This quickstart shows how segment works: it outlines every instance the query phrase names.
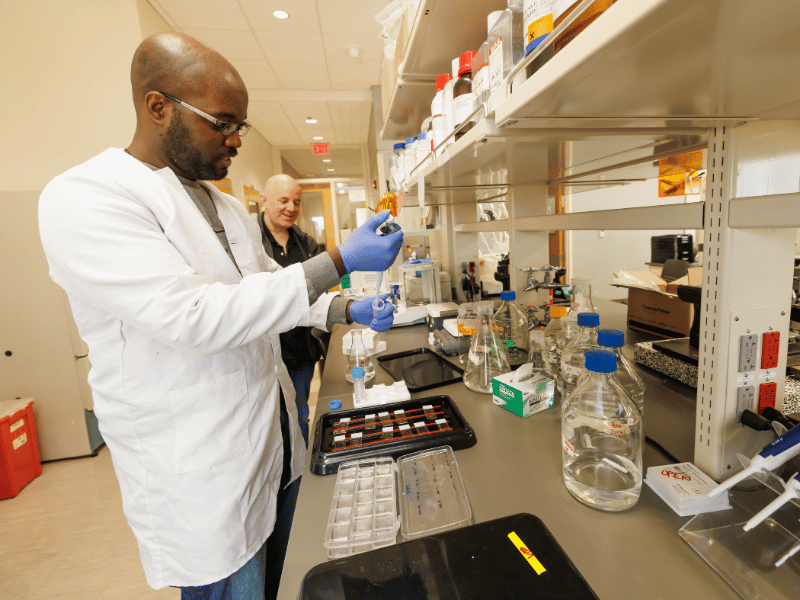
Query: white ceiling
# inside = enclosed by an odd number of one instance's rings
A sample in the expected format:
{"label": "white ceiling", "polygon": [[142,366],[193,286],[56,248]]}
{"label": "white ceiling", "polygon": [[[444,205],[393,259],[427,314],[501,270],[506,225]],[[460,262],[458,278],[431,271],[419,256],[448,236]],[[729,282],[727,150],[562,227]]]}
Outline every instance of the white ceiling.
{"label": "white ceiling", "polygon": [[[333,147],[367,144],[372,107],[371,86],[379,84],[383,47],[379,24],[374,17],[389,1],[383,0],[148,0],[174,29],[195,37],[221,53],[236,67],[248,88],[250,99],[248,120],[275,147],[311,147],[314,136],[320,136]],[[291,16],[281,21],[272,15],[274,10],[284,10]],[[351,58],[347,50],[352,46],[359,47],[359,59]],[[305,124],[307,117],[317,118],[317,124]],[[326,170],[314,176],[331,177]]]}

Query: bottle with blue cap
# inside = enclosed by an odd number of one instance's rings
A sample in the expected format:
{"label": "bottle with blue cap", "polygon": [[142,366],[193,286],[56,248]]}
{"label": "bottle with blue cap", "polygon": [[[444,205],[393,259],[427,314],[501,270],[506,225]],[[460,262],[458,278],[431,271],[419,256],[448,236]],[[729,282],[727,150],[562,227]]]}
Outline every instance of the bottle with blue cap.
{"label": "bottle with blue cap", "polygon": [[404,165],[404,184],[410,184],[410,174],[415,165],[414,158],[415,160],[414,145],[416,141],[416,136],[405,138]]}
{"label": "bottle with blue cap", "polygon": [[640,495],[642,484],[642,454],[644,437],[641,414],[633,401],[614,377],[617,367],[617,356],[608,350],[588,350],[585,354],[586,374],[566,401],[562,403],[562,453],[563,475],[567,489],[577,500],[591,507],[606,511],[616,512],[634,507]]}
{"label": "bottle with blue cap", "polygon": [[395,143],[393,148],[394,154],[393,164],[390,170],[390,180],[392,191],[399,192],[403,185],[405,174],[405,160],[404,156],[405,152],[405,144],[401,142],[399,143]]}
{"label": "bottle with blue cap", "polygon": [[597,332],[599,328],[599,314],[591,312],[578,313],[578,334],[563,348],[561,360],[561,373],[560,388],[562,401],[566,401],[576,386],[585,369],[585,355],[587,351],[600,349],[597,340]]}
{"label": "bottle with blue cap", "polygon": [[499,332],[501,341],[506,353],[509,366],[513,369],[527,363],[530,349],[530,342],[527,317],[515,304],[516,296],[514,291],[501,291],[501,298],[502,303],[495,313],[494,320]]}
{"label": "bottle with blue cap", "polygon": [[613,329],[599,329],[598,334],[598,343],[601,348],[613,352],[617,358],[617,369],[615,373],[615,378],[638,407],[644,420],[644,407],[645,385],[634,366],[622,353],[625,343],[625,336],[622,331]]}

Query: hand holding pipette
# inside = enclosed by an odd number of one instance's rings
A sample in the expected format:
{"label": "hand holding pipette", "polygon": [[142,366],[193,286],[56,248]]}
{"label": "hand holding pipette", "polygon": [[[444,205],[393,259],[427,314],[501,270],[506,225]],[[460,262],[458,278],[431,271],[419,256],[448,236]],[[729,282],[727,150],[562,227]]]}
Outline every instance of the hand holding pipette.
{"label": "hand holding pipette", "polygon": [[744,531],[749,531],[758,525],[774,513],[785,504],[792,500],[800,500],[800,471],[786,484],[784,492],[748,521],[743,527]]}
{"label": "hand holding pipette", "polygon": [[720,484],[708,493],[711,499],[742,481],[751,475],[762,470],[774,470],[792,458],[800,454],[800,426],[796,426],[784,435],[769,444],[751,460],[750,464],[742,471]]}

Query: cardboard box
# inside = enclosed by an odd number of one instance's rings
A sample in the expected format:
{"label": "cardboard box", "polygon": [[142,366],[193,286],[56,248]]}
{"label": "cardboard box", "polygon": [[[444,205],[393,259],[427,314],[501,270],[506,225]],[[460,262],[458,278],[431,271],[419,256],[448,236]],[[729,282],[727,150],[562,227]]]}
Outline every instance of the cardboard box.
{"label": "cardboard box", "polygon": [[614,274],[617,279],[611,284],[617,287],[624,287],[628,289],[628,308],[627,325],[629,329],[643,331],[662,338],[688,337],[693,318],[693,305],[678,299],[677,288],[681,285],[702,286],[702,267],[689,268],[687,275],[669,284],[651,271],[619,272]]}
{"label": "cardboard box", "polygon": [[526,381],[514,383],[510,382],[515,374],[512,372],[492,378],[493,399],[494,403],[523,418],[535,414],[552,406],[554,402],[554,381],[549,377],[541,373]]}

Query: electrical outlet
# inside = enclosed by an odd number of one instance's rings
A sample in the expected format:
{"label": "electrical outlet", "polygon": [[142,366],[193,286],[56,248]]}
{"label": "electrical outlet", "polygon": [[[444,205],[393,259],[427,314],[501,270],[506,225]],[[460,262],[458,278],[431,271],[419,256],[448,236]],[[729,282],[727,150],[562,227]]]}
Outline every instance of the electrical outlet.
{"label": "electrical outlet", "polygon": [[750,410],[754,407],[755,395],[755,387],[751,385],[752,386],[745,386],[737,388],[737,398],[736,419],[737,423],[741,421],[741,416],[744,410]]}
{"label": "electrical outlet", "polygon": [[764,383],[759,386],[759,393],[758,414],[761,414],[765,408],[770,407],[774,408],[776,404],[776,399],[777,383],[773,382],[769,383]]}
{"label": "electrical outlet", "polygon": [[742,335],[739,339],[739,361],[738,372],[744,372],[753,371],[756,367],[758,336],[756,335]]}
{"label": "electrical outlet", "polygon": [[780,341],[780,333],[778,332],[763,333],[761,369],[769,369],[776,368],[778,364],[778,360]]}

